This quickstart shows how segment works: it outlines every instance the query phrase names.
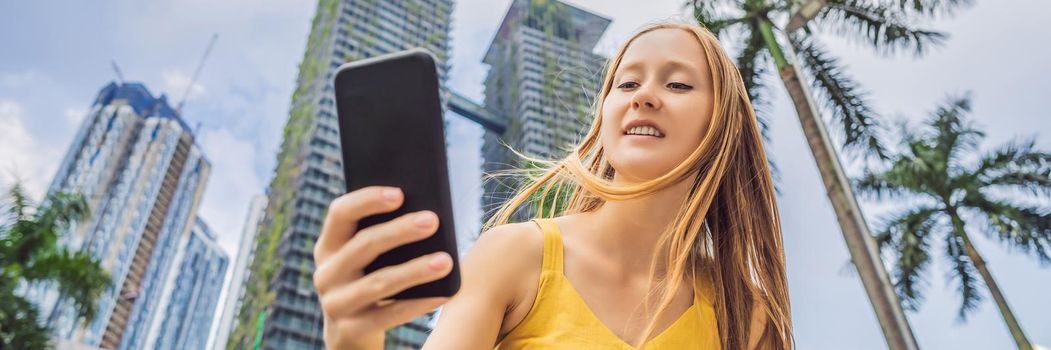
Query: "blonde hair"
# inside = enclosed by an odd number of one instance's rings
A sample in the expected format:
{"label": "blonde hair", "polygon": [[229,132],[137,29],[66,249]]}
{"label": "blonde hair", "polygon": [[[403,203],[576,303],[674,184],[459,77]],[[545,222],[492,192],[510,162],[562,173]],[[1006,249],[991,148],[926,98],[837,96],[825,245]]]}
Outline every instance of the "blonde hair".
{"label": "blonde hair", "polygon": [[[722,349],[738,349],[747,347],[753,309],[758,307],[767,315],[759,343],[760,349],[790,349],[794,347],[780,223],[771,176],[754,112],[739,71],[711,32],[697,24],[659,23],[643,28],[624,43],[608,64],[600,93],[595,102],[593,123],[579,144],[564,158],[552,162],[515,154],[544,166],[537,174],[526,180],[513,197],[501,205],[483,226],[483,232],[497,225],[506,224],[517,209],[527,202],[534,204],[539,218],[594,211],[607,201],[627,200],[644,196],[683,180],[691,180],[693,184],[675,219],[660,236],[657,249],[667,249],[666,268],[658,284],[661,297],[657,314],[649,320],[637,345],[642,344],[654,331],[656,320],[667,308],[684,280],[692,281],[694,291],[708,293],[715,310]],[[684,30],[695,35],[703,48],[711,72],[715,103],[709,127],[698,147],[680,164],[669,172],[653,180],[616,186],[611,180],[615,170],[605,158],[598,134],[602,126],[601,106],[613,83],[613,77],[628,46],[643,33],[666,28]],[[656,269],[656,258],[650,268],[651,286]]]}

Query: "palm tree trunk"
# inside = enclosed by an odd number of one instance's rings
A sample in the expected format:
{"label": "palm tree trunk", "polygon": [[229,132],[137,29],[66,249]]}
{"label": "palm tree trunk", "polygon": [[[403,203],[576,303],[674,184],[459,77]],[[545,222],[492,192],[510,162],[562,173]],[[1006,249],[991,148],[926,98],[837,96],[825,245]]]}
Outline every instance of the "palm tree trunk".
{"label": "palm tree trunk", "polygon": [[849,183],[822,123],[818,118],[819,114],[806,86],[801,82],[797,66],[789,63],[774,37],[772,25],[767,19],[760,23],[761,32],[778,68],[783,82],[795,106],[804,133],[810,147],[849,250],[880,324],[890,350],[918,350],[917,345],[899,300],[893,289],[876,244],[862,215]]}
{"label": "palm tree trunk", "polygon": [[1028,340],[1015,316],[1008,305],[1002,292],[990,272],[987,265],[981,256],[965,231],[965,227],[964,223],[957,213],[955,208],[951,206],[947,206],[956,234],[962,238],[966,254],[970,259],[982,278],[994,300],[1019,350],[1033,350],[1033,346]]}

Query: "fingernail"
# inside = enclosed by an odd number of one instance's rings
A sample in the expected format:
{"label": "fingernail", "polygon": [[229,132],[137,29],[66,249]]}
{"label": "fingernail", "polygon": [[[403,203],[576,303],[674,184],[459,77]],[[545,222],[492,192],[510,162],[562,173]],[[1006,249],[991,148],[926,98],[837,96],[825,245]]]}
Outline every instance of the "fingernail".
{"label": "fingernail", "polygon": [[446,266],[449,261],[448,255],[440,253],[438,253],[429,260],[428,265],[431,269],[437,270],[441,270]]}
{"label": "fingernail", "polygon": [[388,188],[384,190],[383,189],[382,195],[386,200],[391,201],[396,201],[401,195],[401,190],[398,188]]}
{"label": "fingernail", "polygon": [[414,224],[419,227],[429,227],[433,221],[433,215],[427,212],[421,213],[416,215],[418,216],[414,219]]}

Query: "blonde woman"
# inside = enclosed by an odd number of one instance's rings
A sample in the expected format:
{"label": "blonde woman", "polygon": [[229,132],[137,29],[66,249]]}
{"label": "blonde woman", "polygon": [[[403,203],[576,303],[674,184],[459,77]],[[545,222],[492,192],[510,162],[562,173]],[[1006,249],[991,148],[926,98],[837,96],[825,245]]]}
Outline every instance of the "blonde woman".
{"label": "blonde woman", "polygon": [[[402,198],[397,189],[368,187],[334,199],[315,250],[315,280],[325,318],[325,341],[332,349],[381,349],[385,330],[408,321],[444,304],[443,311],[424,349],[791,349],[793,342],[780,225],[772,182],[753,109],[736,67],[709,30],[693,25],[667,23],[648,26],[626,41],[608,65],[593,122],[584,139],[567,157],[553,163],[496,212],[463,262],[461,290],[453,297],[388,301],[384,299],[411,286],[433,281],[449,273],[453,261],[441,252],[363,276],[362,269],[381,252],[434,234],[438,218],[431,212],[413,213],[354,233],[357,219],[397,209]],[[548,208],[561,208],[556,217],[507,224],[512,212],[532,198],[568,198],[566,203],[539,203]]]}

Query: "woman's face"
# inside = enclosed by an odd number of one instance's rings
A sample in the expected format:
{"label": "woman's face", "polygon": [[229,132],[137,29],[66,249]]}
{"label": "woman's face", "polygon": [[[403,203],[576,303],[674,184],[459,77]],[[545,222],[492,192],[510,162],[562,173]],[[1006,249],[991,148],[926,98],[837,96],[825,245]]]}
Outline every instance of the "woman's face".
{"label": "woman's face", "polygon": [[600,137],[607,158],[615,170],[617,181],[640,182],[656,178],[668,172],[682,162],[698,146],[710,123],[714,102],[712,79],[703,49],[694,34],[681,29],[663,28],[642,34],[628,46],[614,74],[612,85],[603,103]]}

